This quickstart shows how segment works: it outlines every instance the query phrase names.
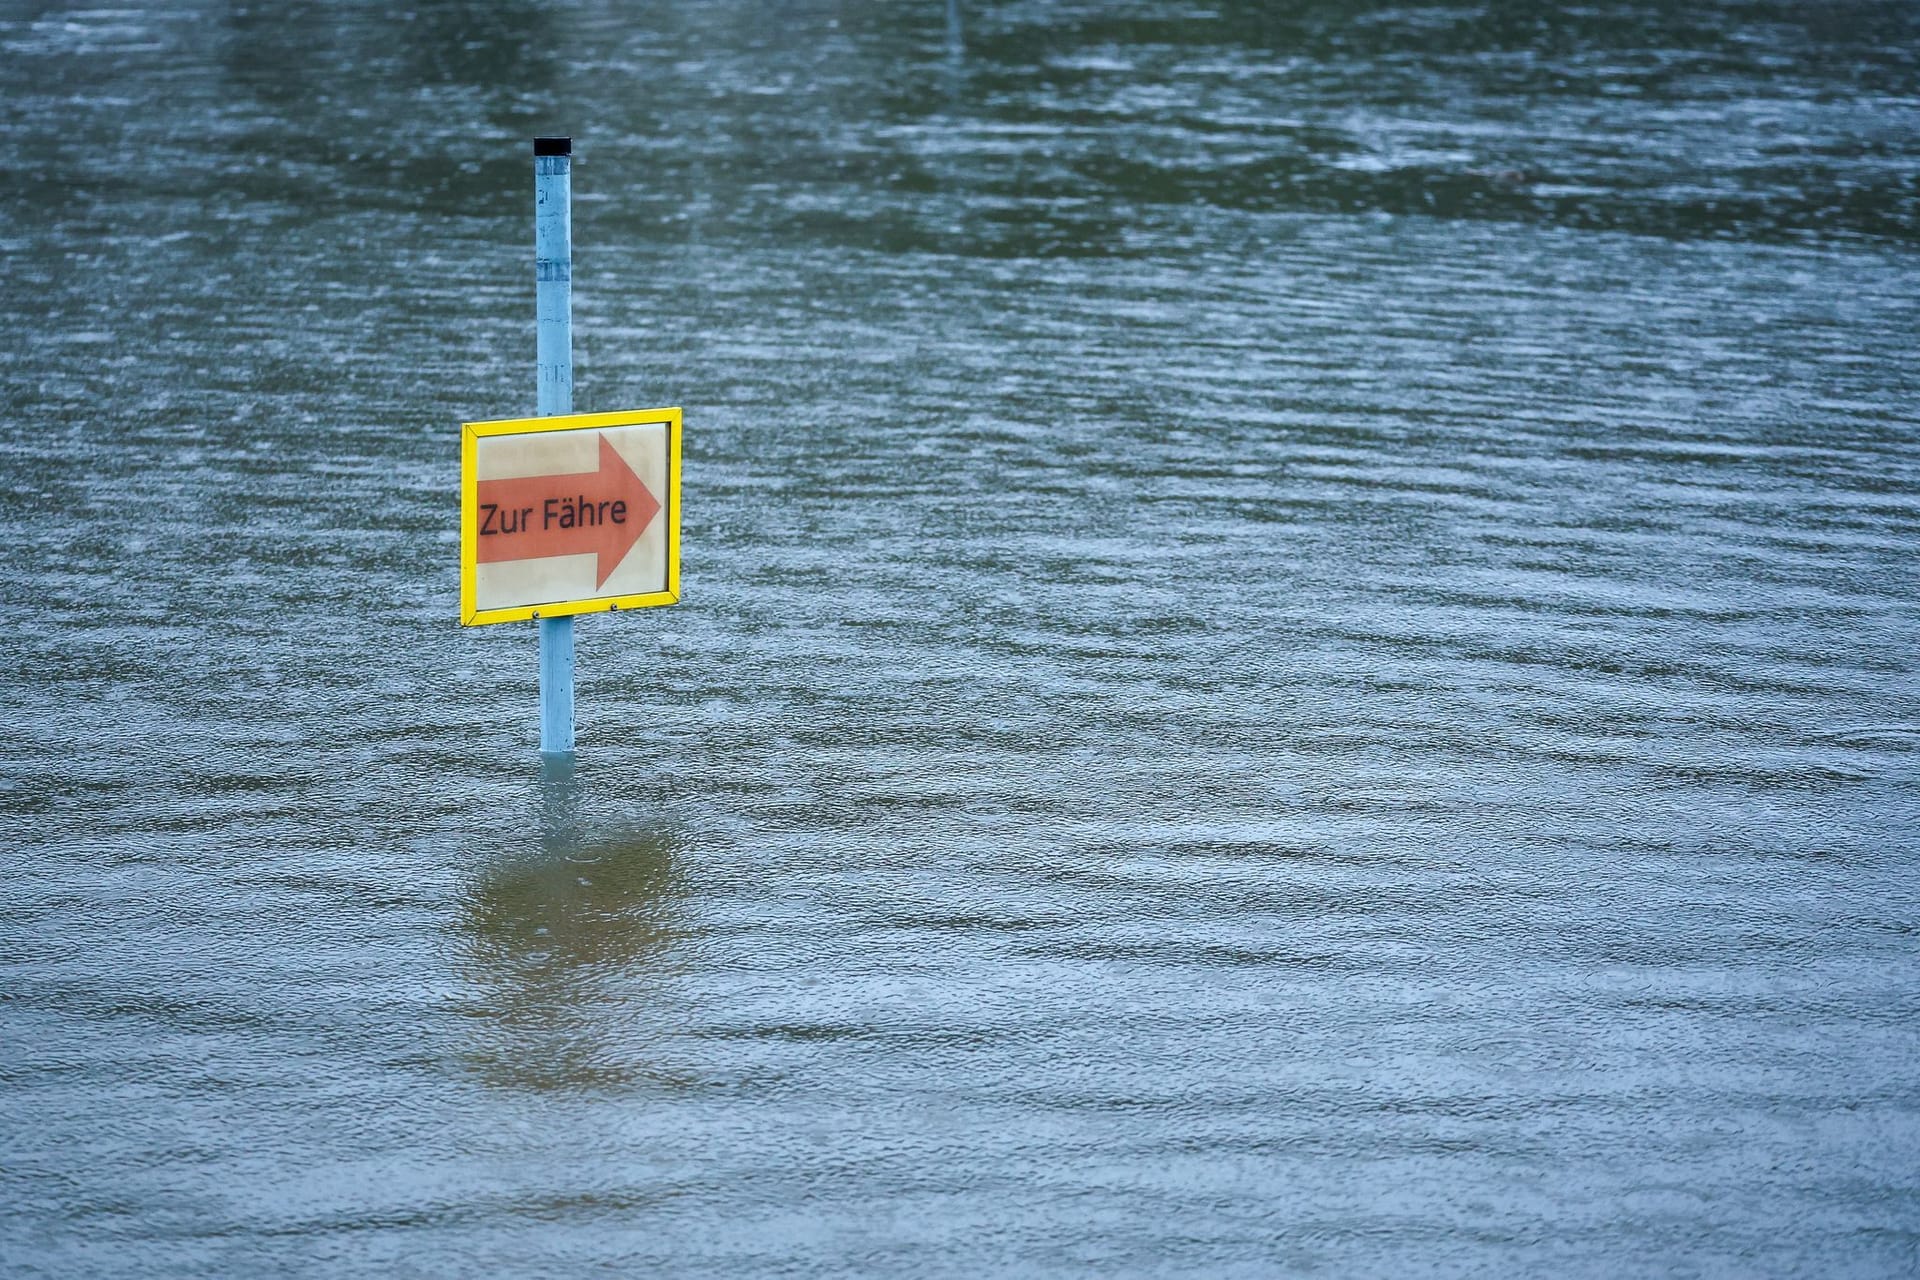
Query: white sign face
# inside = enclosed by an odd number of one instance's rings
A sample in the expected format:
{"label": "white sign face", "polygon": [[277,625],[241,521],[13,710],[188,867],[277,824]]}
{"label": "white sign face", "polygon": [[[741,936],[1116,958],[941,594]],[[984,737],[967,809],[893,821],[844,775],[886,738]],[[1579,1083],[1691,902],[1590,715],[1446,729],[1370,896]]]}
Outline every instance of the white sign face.
{"label": "white sign face", "polygon": [[469,624],[674,603],[678,593],[678,496],[679,410],[600,414],[468,424],[463,448],[462,619]]}

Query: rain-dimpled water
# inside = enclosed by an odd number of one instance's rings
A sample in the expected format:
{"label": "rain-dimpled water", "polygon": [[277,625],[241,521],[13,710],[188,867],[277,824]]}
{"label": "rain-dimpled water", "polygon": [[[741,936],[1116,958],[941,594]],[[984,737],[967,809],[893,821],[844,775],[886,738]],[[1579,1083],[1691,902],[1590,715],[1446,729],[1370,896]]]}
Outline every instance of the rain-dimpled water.
{"label": "rain-dimpled water", "polygon": [[[1907,3],[1471,4],[976,0],[71,5],[0,3],[0,505],[6,650],[0,690],[0,1269],[12,1276],[1903,1275],[1920,1266],[1920,13]],[[460,424],[534,413],[533,137],[572,136],[575,409],[684,409],[681,602],[578,621],[578,753],[540,757],[535,623],[460,626]]]}

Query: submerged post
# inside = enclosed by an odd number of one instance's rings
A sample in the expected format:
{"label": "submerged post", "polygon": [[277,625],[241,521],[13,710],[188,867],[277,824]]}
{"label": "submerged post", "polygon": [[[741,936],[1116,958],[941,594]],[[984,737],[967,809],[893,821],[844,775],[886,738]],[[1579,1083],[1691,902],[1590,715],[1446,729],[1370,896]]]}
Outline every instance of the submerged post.
{"label": "submerged post", "polygon": [[[571,298],[570,137],[539,137],[534,140],[537,346],[537,415],[544,416],[572,413]],[[574,618],[570,616],[538,618],[542,754],[571,753],[574,749]]]}

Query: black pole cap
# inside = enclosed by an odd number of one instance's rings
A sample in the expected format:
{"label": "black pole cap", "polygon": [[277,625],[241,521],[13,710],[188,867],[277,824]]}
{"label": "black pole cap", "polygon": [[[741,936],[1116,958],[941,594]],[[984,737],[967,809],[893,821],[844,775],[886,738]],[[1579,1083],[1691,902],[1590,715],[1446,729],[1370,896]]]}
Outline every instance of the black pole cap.
{"label": "black pole cap", "polygon": [[567,136],[544,136],[534,138],[533,149],[535,157],[546,156],[571,156],[571,138]]}

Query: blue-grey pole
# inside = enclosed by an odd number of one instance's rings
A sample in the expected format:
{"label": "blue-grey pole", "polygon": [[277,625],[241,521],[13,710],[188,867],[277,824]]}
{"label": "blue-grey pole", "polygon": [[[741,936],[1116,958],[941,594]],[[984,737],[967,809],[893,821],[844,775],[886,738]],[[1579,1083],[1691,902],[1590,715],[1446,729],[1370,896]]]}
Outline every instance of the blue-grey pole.
{"label": "blue-grey pole", "polygon": [[[570,137],[542,137],[534,139],[537,344],[537,414],[542,416],[572,413]],[[539,618],[539,648],[542,754],[572,753],[575,748],[573,616]]]}

